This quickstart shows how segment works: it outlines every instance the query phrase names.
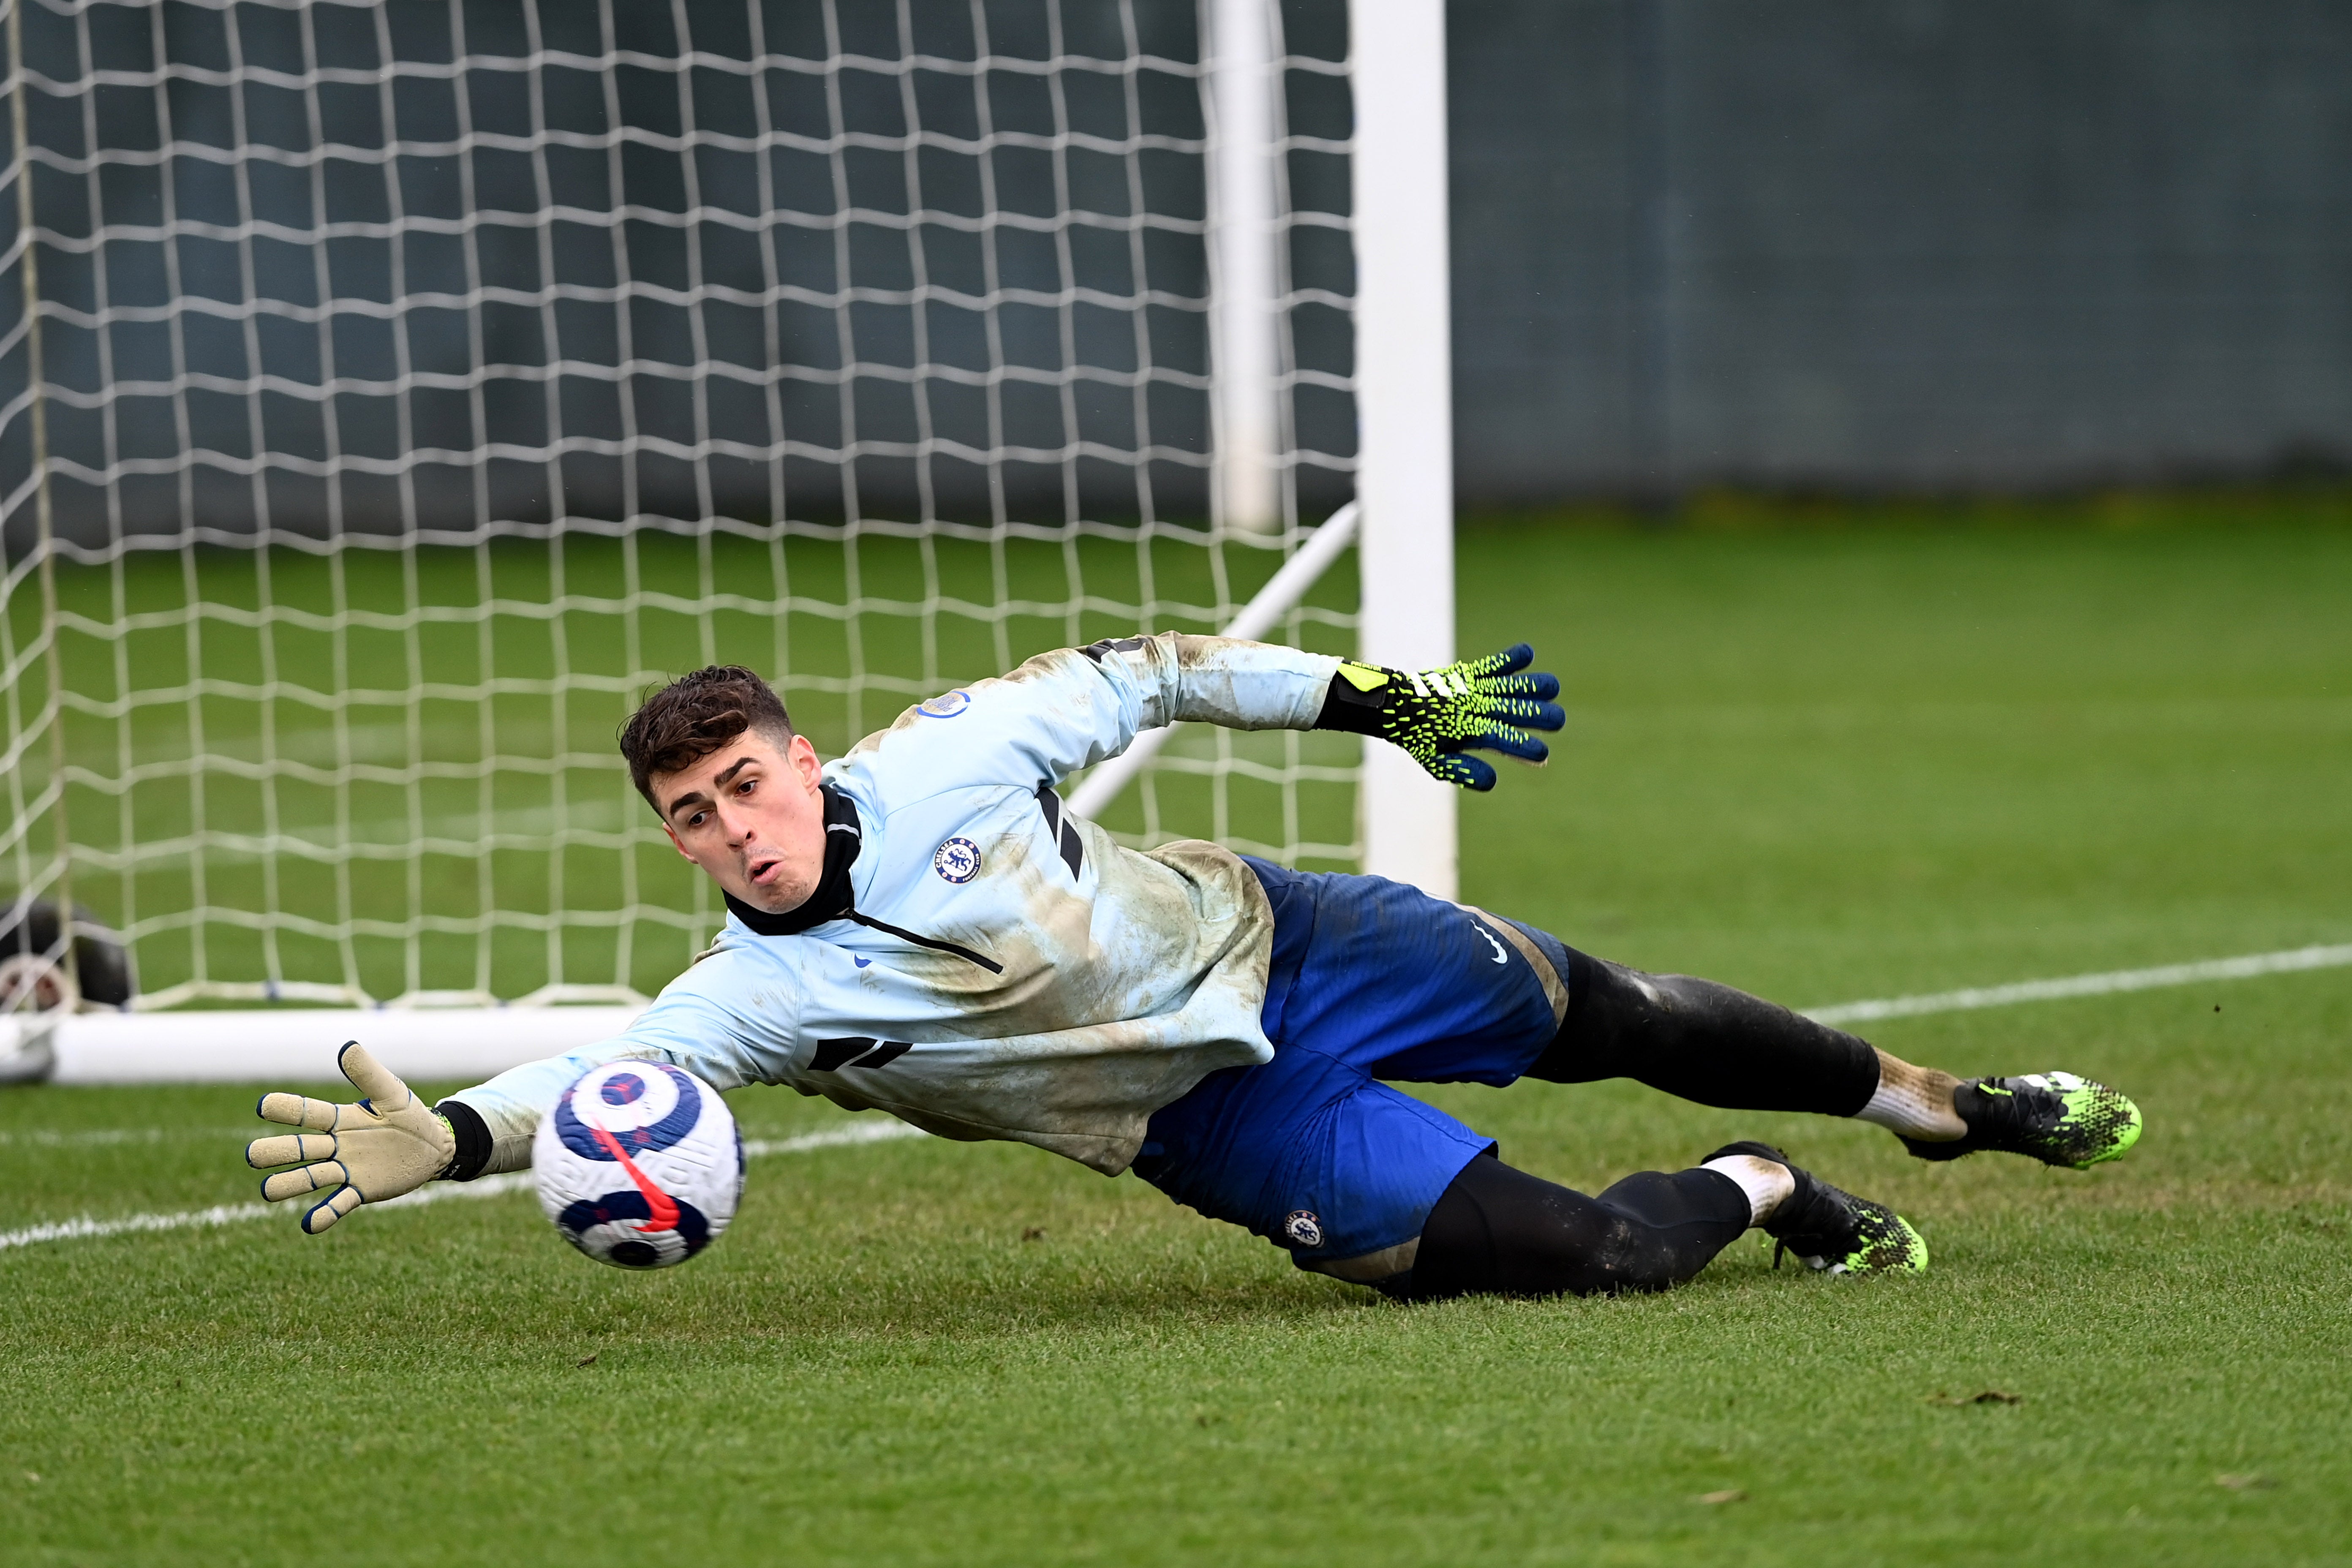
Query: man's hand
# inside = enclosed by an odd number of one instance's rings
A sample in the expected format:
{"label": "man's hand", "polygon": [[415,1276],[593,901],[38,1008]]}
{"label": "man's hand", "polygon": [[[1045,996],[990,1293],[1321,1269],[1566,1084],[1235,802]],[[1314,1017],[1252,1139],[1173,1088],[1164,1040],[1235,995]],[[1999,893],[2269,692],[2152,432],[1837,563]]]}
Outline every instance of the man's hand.
{"label": "man's hand", "polygon": [[338,1104],[286,1093],[268,1093],[258,1102],[257,1114],[266,1121],[310,1130],[308,1133],[266,1137],[249,1143],[246,1157],[256,1170],[298,1163],[299,1168],[269,1175],[261,1185],[265,1200],[277,1202],[324,1189],[334,1189],[325,1201],[306,1211],[300,1222],[306,1233],[320,1234],[363,1203],[381,1202],[411,1192],[445,1173],[456,1155],[457,1142],[447,1124],[355,1041],[342,1047],[337,1065],[362,1096],[356,1103]]}
{"label": "man's hand", "polygon": [[1566,716],[1553,701],[1560,688],[1554,675],[1520,673],[1534,658],[1532,648],[1524,643],[1493,655],[1417,674],[1347,661],[1333,679],[1316,728],[1373,735],[1402,747],[1436,778],[1475,791],[1492,790],[1497,775],[1483,759],[1460,754],[1472,748],[1487,749],[1538,763],[1549,757],[1548,746],[1529,730],[1559,731]]}

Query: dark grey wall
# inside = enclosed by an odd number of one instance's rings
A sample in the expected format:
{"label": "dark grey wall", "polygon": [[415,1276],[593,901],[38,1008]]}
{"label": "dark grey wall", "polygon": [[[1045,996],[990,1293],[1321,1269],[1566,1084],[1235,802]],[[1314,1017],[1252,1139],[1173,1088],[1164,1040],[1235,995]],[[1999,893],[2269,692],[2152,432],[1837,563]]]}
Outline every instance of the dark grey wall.
{"label": "dark grey wall", "polygon": [[1473,505],[1727,483],[1873,489],[2006,489],[2260,472],[2285,464],[2352,462],[2352,6],[2294,0],[1455,0],[1452,16],[1457,473]]}
{"label": "dark grey wall", "polygon": [[[57,529],[88,548],[124,534],[472,531],[589,521],[947,516],[963,521],[1196,518],[1207,510],[1206,278],[1195,0],[985,0],[979,7],[757,0],[474,0],[223,6],[214,0],[55,2],[21,6],[34,247],[17,247],[11,115],[0,115],[0,544],[19,551],[36,532],[23,482],[34,464],[25,250],[37,258],[43,426]],[[1344,497],[1352,410],[1301,395],[1300,427],[1330,458],[1300,484],[1324,510]],[[1344,41],[1343,0],[1290,0],[1305,26]],[[1345,289],[1344,257],[1309,268],[1303,282]],[[1335,78],[1315,78],[1299,97],[1329,100]],[[1345,137],[1343,107],[1317,133]]]}
{"label": "dark grey wall", "polygon": [[[845,6],[845,48],[1000,61],[982,77],[916,71],[912,119],[895,72],[799,72],[521,69],[534,15],[543,45],[596,53],[601,10],[561,0],[472,0],[459,6],[29,5],[26,62],[53,84],[27,93],[58,526],[88,543],[121,531],[371,528],[635,516],[1197,517],[1206,507],[1205,263],[1199,138],[1194,0],[1013,0],[912,9]],[[1472,506],[1745,484],[1857,489],[2002,489],[2352,466],[2352,5],[2266,0],[1453,0],[1457,474]],[[803,0],[689,0],[683,42],[666,6],[614,5],[614,43],[651,57],[758,52],[823,59],[833,46]],[[15,189],[0,196],[0,499],[20,497],[32,457]],[[1354,421],[1343,391],[1298,391],[1299,504],[1309,516],[1344,499]],[[463,39],[468,69],[290,90],[259,75],[232,92],[215,70],[443,61]],[[1305,226],[1293,232],[1291,283],[1344,298],[1352,269],[1339,230]],[[1289,316],[1299,364],[1343,377],[1353,357],[1342,310],[1317,301]],[[1344,139],[1350,113],[1342,79],[1295,71],[1286,102],[1299,134]],[[767,160],[714,142],[693,155],[703,220],[688,215],[679,132],[755,133],[765,121],[811,139]],[[1293,53],[1343,54],[1345,0],[1284,0]],[[1063,49],[1154,56],[1129,100],[1118,73],[1071,71],[1056,89],[1026,63]],[[1006,143],[983,157],[927,145],[914,180],[892,140],[914,125],[969,140],[982,100]],[[1302,150],[1288,163],[1299,208],[1345,209],[1345,159]],[[575,140],[534,159],[505,142],[540,122]],[[20,549],[35,514],[15,504],[0,531]],[[568,217],[627,202],[636,216],[616,226]],[[751,301],[778,283],[796,291],[767,319]],[[1094,139],[1049,155],[1056,126]],[[974,226],[985,199],[1020,220]]]}

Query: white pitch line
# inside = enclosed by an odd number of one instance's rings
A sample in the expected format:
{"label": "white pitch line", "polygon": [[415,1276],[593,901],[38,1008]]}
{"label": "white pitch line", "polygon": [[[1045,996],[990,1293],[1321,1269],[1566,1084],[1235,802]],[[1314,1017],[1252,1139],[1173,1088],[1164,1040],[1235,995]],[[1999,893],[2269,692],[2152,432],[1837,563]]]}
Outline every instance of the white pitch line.
{"label": "white pitch line", "polygon": [[[132,1233],[213,1227],[268,1218],[294,1212],[287,1206],[248,1202],[180,1212],[135,1215],[109,1219],[81,1218],[31,1226],[0,1234],[0,1250],[52,1241],[104,1237]],[[742,1152],[750,1158],[928,1136],[920,1130],[903,1122],[858,1124],[782,1139],[745,1141]],[[436,1184],[374,1206],[389,1209],[420,1206],[450,1200],[485,1198],[521,1190],[531,1184],[529,1171],[489,1175],[470,1183]]]}
{"label": "white pitch line", "polygon": [[71,1131],[43,1129],[0,1130],[0,1146],[20,1143],[49,1147],[88,1146],[199,1139],[238,1137],[249,1139],[254,1134],[247,1130],[225,1128],[150,1129],[103,1129]]}
{"label": "white pitch line", "polygon": [[2116,971],[1909,996],[1860,1001],[1806,1010],[1806,1016],[1824,1024],[1838,1024],[1992,1007],[2030,1002],[2105,994],[2352,965],[2352,945],[2318,946],[2133,970]]}

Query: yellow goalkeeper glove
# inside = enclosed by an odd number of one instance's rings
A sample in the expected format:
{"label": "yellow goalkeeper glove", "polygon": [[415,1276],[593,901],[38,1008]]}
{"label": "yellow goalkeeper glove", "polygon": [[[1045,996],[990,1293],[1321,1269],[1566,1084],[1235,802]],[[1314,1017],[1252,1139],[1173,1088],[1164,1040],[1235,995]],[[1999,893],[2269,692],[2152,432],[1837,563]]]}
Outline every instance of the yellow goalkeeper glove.
{"label": "yellow goalkeeper glove", "polygon": [[1526,672],[1535,655],[1528,644],[1519,644],[1496,654],[1418,673],[1346,661],[1333,679],[1315,729],[1351,731],[1385,740],[1402,748],[1436,778],[1475,791],[1492,790],[1497,778],[1491,764],[1464,752],[1476,747],[1540,764],[1548,756],[1547,745],[1533,731],[1559,731],[1564,724],[1564,711],[1550,700],[1559,694],[1559,682],[1552,674]]}
{"label": "yellow goalkeeper glove", "polygon": [[320,1234],[357,1206],[406,1194],[446,1172],[457,1155],[457,1140],[446,1121],[418,1100],[404,1083],[354,1041],[340,1051],[337,1065],[362,1097],[355,1103],[334,1103],[288,1093],[266,1094],[257,1104],[257,1115],[268,1121],[310,1130],[307,1133],[265,1137],[248,1143],[247,1160],[255,1170],[298,1163],[299,1168],[272,1174],[262,1183],[263,1198],[273,1203],[331,1188],[330,1196],[303,1214],[300,1224],[307,1234]]}

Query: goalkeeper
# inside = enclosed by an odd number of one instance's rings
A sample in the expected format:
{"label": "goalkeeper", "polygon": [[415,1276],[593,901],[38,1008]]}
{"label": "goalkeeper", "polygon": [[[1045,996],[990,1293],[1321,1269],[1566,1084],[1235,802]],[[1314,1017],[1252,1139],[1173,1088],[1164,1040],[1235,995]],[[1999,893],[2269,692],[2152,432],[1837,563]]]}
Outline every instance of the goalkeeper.
{"label": "goalkeeper", "polygon": [[1655,1289],[1683,1281],[1753,1226],[1817,1268],[1859,1275],[1924,1268],[1925,1244],[1893,1210],[1830,1185],[1763,1142],[1733,1143],[1684,1172],[1636,1173],[1591,1196],[1504,1164],[1494,1142],[1394,1086],[1405,1082],[1634,1079],[1710,1106],[1857,1117],[1886,1128],[1928,1160],[1999,1149],[2071,1167],[2116,1157],[2138,1136],[2139,1112],[2119,1093],[2065,1073],[1958,1080],[1720,984],[1638,972],[1574,951],[1543,931],[1371,876],[1304,874],[1193,840],[1136,852],[1066,811],[1055,785],[1170,721],[1355,731],[1400,744],[1439,779],[1484,791],[1496,776],[1474,748],[1538,762],[1563,718],[1552,676],[1527,673],[1528,647],[1416,675],[1251,642],[1167,633],[1041,655],[1009,675],[930,699],[824,765],[765,682],[740,667],[701,669],[647,698],[619,737],[633,778],[678,849],[719,884],[730,915],[712,946],[618,1038],[507,1072],[427,1109],[355,1045],[343,1064],[367,1098],[351,1106],[272,1094],[261,1115],[310,1131],[259,1140],[247,1152],[273,1201],[325,1192],[301,1222],[314,1235],[365,1202],[527,1165],[537,1120],[582,1071],[618,1058],[670,1061],[723,1089],[761,1081],[888,1112],[944,1138],[1026,1142],[1113,1176],[1129,1170],[1178,1202],[1255,1231],[1307,1268],[1408,1298]]}

